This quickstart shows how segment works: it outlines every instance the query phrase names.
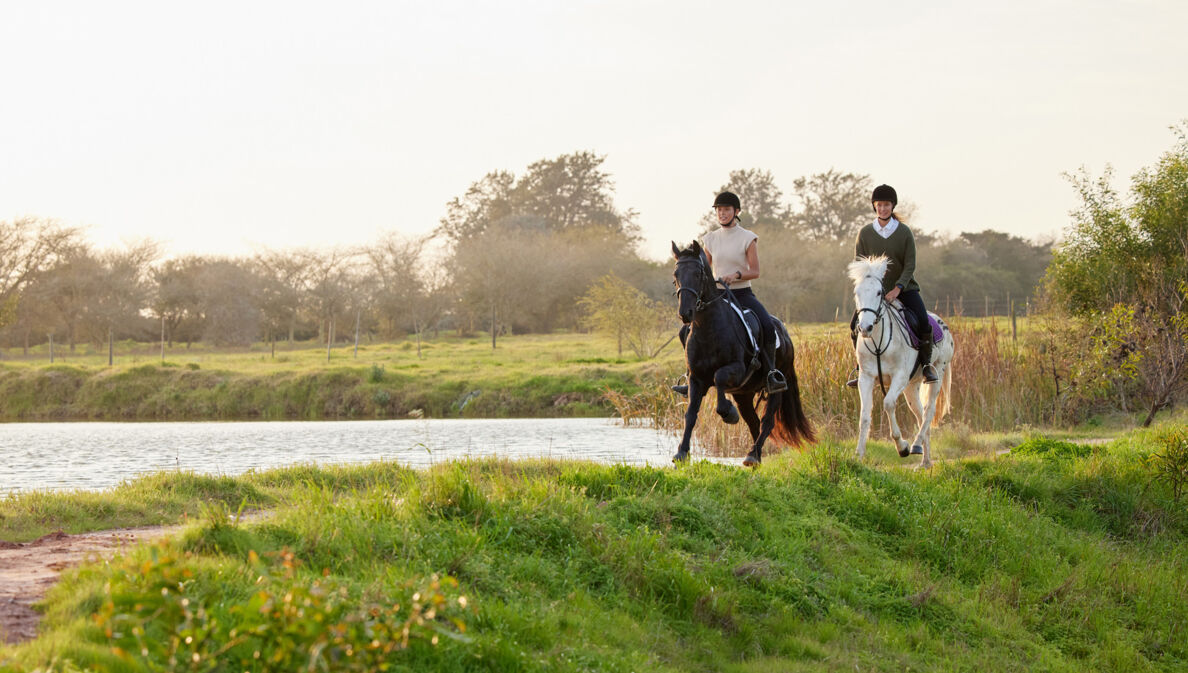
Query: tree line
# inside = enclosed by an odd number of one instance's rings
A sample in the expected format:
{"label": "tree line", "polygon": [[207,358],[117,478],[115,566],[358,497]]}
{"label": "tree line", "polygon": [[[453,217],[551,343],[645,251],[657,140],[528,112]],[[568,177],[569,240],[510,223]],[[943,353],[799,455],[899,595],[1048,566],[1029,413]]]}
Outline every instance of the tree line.
{"label": "tree line", "polygon": [[[0,222],[0,341],[6,348],[26,348],[53,339],[69,349],[82,342],[101,343],[108,338],[239,347],[260,341],[338,341],[360,332],[383,339],[444,329],[489,334],[493,345],[501,334],[586,328],[590,302],[581,301],[612,277],[656,305],[670,304],[671,262],[648,260],[637,251],[641,238],[637,212],[615,204],[613,177],[603,169],[604,156],[582,151],[532,163],[520,174],[493,170],[446,204],[439,226],[428,236],[412,237],[392,232],[361,248],[263,250],[251,256],[168,255],[150,240],[103,251],[88,243],[80,230],[44,218],[26,217]],[[832,171],[795,179],[788,199],[770,172],[753,169],[734,171],[717,191],[729,189],[743,196],[743,224],[760,234],[762,253],[760,296],[773,312],[788,321],[824,321],[851,310],[850,286],[843,273],[858,229],[870,219],[870,176]],[[972,307],[1028,302],[1051,257],[1051,246],[992,231],[943,235],[918,234],[921,282],[932,299],[965,297]],[[705,229],[714,192],[707,191]]]}

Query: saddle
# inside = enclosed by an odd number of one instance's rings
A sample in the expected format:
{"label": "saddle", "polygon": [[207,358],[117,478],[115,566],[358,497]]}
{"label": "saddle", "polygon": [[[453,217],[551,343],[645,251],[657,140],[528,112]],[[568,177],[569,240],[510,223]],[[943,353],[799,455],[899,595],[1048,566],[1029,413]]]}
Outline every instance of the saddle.
{"label": "saddle", "polygon": [[733,300],[732,295],[728,304],[740,320],[748,335],[747,343],[743,345],[745,353],[748,358],[747,371],[743,380],[743,386],[761,366],[760,351],[762,347],[764,336],[774,341],[773,352],[780,347],[781,341],[779,330],[774,328],[767,335],[763,334],[758,316],[751,310],[743,307]]}
{"label": "saddle", "polygon": [[[920,343],[918,335],[919,327],[917,316],[910,311],[908,311],[897,301],[896,309],[902,322],[908,327],[907,332],[909,341],[912,348],[919,349]],[[932,340],[934,344],[940,343],[944,339],[944,334],[942,325],[934,314],[928,313],[928,318],[929,326],[931,330]]]}

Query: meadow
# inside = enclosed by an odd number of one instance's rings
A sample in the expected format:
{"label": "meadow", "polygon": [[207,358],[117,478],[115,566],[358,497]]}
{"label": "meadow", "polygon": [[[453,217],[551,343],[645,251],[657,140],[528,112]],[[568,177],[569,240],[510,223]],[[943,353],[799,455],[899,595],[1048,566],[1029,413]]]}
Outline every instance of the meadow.
{"label": "meadow", "polygon": [[[452,463],[417,472],[392,464],[328,468],[300,466],[230,478],[177,473],[147,476],[104,493],[24,494],[0,500],[0,539],[30,539],[49,531],[187,519],[191,525],[179,536],[104,562],[69,570],[47,599],[40,638],[0,650],[0,671],[242,671],[355,670],[431,671],[1179,671],[1188,666],[1188,511],[1151,469],[1153,456],[1188,437],[1183,425],[1128,433],[1108,443],[1088,445],[1032,434],[1006,454],[957,451],[927,474],[899,468],[886,443],[862,463],[851,459],[852,448],[829,442],[769,459],[756,471],[698,461],[673,470],[552,461]],[[236,515],[242,509],[267,509],[271,516],[244,524]]]}
{"label": "meadow", "polygon": [[[50,364],[44,346],[19,359],[11,353],[0,364],[0,420],[190,420],[394,418],[615,416],[667,426],[683,413],[682,402],[667,390],[683,373],[682,355],[675,341],[655,359],[645,361],[619,353],[613,340],[594,333],[504,336],[494,350],[487,339],[446,336],[422,342],[420,355],[413,341],[382,343],[335,347],[332,351],[310,345],[272,350],[266,343],[238,352],[176,346],[161,358],[160,350],[144,345],[120,344],[111,367],[105,350],[86,349]],[[951,426],[973,432],[1074,425],[1088,418],[1085,408],[1069,406],[1042,353],[1034,320],[1020,319],[1015,334],[1006,318],[956,319],[950,322],[958,341]],[[859,406],[857,393],[841,386],[854,363],[845,323],[791,324],[802,397],[814,425],[838,437],[850,432]]]}

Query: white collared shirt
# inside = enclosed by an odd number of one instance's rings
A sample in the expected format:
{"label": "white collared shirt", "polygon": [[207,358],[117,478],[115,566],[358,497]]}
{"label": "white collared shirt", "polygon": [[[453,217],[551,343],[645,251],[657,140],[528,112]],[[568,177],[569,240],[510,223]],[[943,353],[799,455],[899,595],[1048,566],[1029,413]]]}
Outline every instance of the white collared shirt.
{"label": "white collared shirt", "polygon": [[899,223],[893,216],[885,227],[881,227],[877,219],[873,223],[875,231],[883,238],[886,239],[890,237],[898,227]]}

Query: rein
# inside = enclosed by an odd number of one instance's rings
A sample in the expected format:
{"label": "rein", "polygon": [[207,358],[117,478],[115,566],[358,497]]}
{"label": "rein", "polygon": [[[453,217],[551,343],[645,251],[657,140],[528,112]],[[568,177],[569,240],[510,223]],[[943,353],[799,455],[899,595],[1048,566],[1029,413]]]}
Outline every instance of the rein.
{"label": "rein", "polygon": [[[873,340],[868,336],[862,335],[864,347],[875,356],[879,385],[885,398],[887,393],[881,369],[881,355],[887,351],[894,339],[894,335],[897,325],[903,331],[904,338],[910,346],[910,340],[907,336],[905,326],[899,324],[899,320],[893,320],[890,326],[883,324],[880,328],[878,340]],[[880,302],[877,309],[863,307],[858,309],[859,316],[864,312],[872,312],[875,316],[872,325],[879,325],[883,317],[889,313],[883,309],[889,309],[893,316],[894,307],[886,300],[884,295],[880,293]],[[883,334],[887,334],[887,342],[883,343]],[[870,345],[869,341],[874,341],[874,349]]]}

